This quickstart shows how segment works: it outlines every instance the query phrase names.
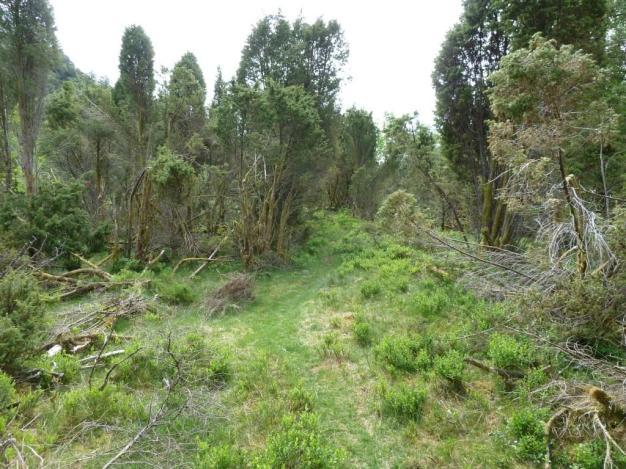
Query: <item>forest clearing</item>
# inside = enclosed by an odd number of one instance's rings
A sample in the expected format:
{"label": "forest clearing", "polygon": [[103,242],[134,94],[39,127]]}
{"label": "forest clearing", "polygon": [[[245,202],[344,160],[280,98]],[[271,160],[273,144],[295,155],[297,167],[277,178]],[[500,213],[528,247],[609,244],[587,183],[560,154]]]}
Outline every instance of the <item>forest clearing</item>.
{"label": "forest clearing", "polygon": [[50,467],[335,468],[523,467],[604,469],[626,467],[626,6],[620,0],[462,1],[460,18],[444,37],[432,70],[434,126],[427,125],[417,113],[388,114],[378,123],[371,111],[341,103],[349,55],[348,39],[338,21],[271,14],[258,20],[247,36],[236,72],[229,78],[218,68],[211,93],[196,54],[187,51],[171,69],[157,70],[153,43],[141,25],[127,26],[122,35],[117,82],[82,72],[61,49],[49,0],[0,0],[0,465],[10,468]]}

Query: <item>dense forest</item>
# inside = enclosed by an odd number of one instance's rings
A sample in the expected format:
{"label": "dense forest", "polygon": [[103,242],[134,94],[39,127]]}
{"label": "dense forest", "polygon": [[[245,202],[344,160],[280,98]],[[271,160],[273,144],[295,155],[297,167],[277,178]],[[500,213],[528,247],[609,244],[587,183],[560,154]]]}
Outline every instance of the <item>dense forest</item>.
{"label": "dense forest", "polygon": [[472,467],[626,468],[626,3],[622,0],[463,0],[463,14],[447,34],[433,66],[432,80],[437,100],[435,129],[425,125],[417,114],[390,115],[378,126],[368,109],[342,108],[339,97],[349,58],[348,39],[337,21],[290,19],[279,13],[262,18],[250,29],[235,75],[228,78],[218,68],[212,91],[192,51],[158,74],[151,40],[140,25],[128,25],[120,41],[119,78],[114,84],[79,70],[58,46],[53,10],[47,0],[0,0],[0,464],[7,467],[199,467],[203,468]]}

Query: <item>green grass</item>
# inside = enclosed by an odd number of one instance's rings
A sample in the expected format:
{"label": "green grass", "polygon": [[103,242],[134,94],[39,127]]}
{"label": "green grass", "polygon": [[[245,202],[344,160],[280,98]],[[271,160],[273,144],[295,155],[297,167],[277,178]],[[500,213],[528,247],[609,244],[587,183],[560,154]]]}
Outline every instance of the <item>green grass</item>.
{"label": "green grass", "polygon": [[[133,347],[162,344],[170,331],[183,342],[188,336],[205,338],[209,348],[206,369],[213,374],[215,365],[228,370],[227,378],[210,388],[210,422],[183,418],[161,431],[188,429],[186,462],[206,467],[235,467],[243,461],[252,466],[275,461],[297,461],[306,452],[311,458],[336,458],[336,464],[354,467],[522,467],[528,462],[503,441],[510,433],[507,421],[520,404],[502,391],[497,377],[463,366],[462,357],[468,355],[502,364],[503,357],[528,355],[512,340],[490,345],[488,331],[506,315],[506,307],[481,301],[453,285],[454,269],[428,253],[409,248],[376,233],[372,227],[344,213],[316,214],[309,224],[310,237],[295,254],[291,267],[256,274],[255,299],[227,315],[207,315],[206,301],[229,272],[240,269],[236,263],[213,266],[191,281],[187,279],[191,266],[172,275],[170,270],[146,274],[156,280],[156,293],[171,293],[154,311],[121,324],[117,332],[133,336]],[[130,382],[123,390],[116,381],[116,392],[137,393],[145,403],[160,392],[160,380],[150,380],[135,369],[145,358],[135,362],[130,360],[120,367],[119,376],[133,376],[141,382]],[[119,447],[124,438],[75,443],[64,456],[66,462],[99,445]],[[465,392],[459,393],[448,381],[463,382]],[[40,447],[55,448],[55,439]],[[176,286],[172,294],[163,282]],[[301,446],[301,438],[309,439],[309,446]],[[156,355],[155,370],[163,368]]]}

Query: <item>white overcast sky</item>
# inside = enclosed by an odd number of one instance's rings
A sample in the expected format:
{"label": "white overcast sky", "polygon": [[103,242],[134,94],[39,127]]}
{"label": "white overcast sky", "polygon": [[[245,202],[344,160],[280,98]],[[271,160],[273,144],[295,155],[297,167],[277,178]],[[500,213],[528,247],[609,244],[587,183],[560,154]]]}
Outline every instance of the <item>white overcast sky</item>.
{"label": "white overcast sky", "polygon": [[431,81],[433,62],[446,33],[458,19],[461,12],[461,0],[388,0],[384,1],[300,0],[228,0],[224,1],[196,0],[51,0],[55,13],[58,39],[63,50],[82,71],[114,81],[118,78],[118,59],[122,35],[126,25],[140,24],[153,41],[157,71],[163,66],[171,68],[186,51],[192,51],[197,57],[211,92],[218,65],[222,67],[225,78],[229,78],[235,73],[245,41],[255,23],[264,16],[280,11],[291,20],[301,14],[309,23],[320,17],[326,20],[335,19],[341,24],[351,53],[345,74],[351,78],[344,83],[340,98],[344,109],[353,105],[372,111],[377,121],[382,123],[385,112],[400,114],[418,111],[424,123],[431,125],[435,101]]}

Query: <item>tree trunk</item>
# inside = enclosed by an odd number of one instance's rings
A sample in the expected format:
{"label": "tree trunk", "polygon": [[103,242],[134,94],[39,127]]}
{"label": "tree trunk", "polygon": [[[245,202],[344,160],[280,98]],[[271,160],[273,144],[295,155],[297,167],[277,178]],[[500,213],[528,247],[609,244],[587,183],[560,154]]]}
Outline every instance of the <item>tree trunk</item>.
{"label": "tree trunk", "polygon": [[5,189],[7,192],[11,190],[12,186],[12,158],[9,143],[9,136],[8,121],[9,117],[8,102],[4,84],[0,83],[0,124],[2,128],[2,150],[3,164],[5,172]]}

